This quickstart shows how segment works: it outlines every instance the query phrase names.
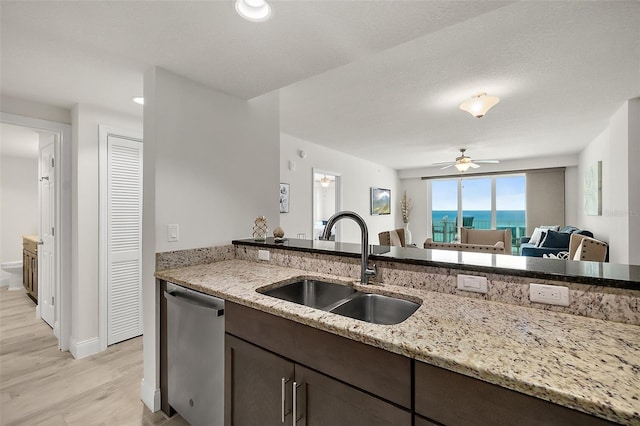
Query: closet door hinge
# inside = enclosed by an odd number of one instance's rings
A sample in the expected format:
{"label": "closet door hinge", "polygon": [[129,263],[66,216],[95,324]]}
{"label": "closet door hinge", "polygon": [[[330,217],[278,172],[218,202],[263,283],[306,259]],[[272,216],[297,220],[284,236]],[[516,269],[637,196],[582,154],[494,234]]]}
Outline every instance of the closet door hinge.
{"label": "closet door hinge", "polygon": [[55,230],[53,226],[51,229],[51,235],[52,237],[55,236]]}
{"label": "closet door hinge", "polygon": [[55,160],[52,156],[51,161],[51,167],[55,167]]}

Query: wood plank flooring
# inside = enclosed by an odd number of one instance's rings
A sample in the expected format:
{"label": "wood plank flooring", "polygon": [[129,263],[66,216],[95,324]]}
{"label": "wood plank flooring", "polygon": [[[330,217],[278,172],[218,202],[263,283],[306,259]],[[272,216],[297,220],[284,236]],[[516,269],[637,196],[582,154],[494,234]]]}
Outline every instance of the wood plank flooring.
{"label": "wood plank flooring", "polygon": [[143,375],[142,356],[142,336],[109,347],[106,351],[77,361],[67,352],[57,350],[57,341],[50,327],[35,316],[35,304],[29,299],[24,291],[10,291],[4,286],[0,291],[0,425],[126,425],[148,425],[181,426],[188,424],[177,414],[169,420],[161,412],[151,413],[140,400],[140,383]]}

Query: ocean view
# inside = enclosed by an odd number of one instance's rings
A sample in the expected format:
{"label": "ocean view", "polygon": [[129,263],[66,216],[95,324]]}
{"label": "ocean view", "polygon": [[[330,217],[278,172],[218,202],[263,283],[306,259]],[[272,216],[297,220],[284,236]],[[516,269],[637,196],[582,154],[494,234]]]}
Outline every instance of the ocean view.
{"label": "ocean view", "polygon": [[[526,225],[526,214],[525,210],[496,210],[496,222],[497,227],[522,227]],[[464,217],[473,217],[473,227],[477,229],[489,229],[491,226],[491,210],[470,210],[462,212]],[[434,210],[432,213],[432,220],[434,224],[444,221],[446,216],[448,222],[455,222],[457,215],[457,211],[453,210]]]}

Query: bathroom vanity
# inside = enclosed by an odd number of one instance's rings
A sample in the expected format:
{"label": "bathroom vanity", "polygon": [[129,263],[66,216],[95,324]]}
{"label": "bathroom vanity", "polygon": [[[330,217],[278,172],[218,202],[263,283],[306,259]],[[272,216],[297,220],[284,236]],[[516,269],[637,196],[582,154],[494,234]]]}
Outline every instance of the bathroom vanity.
{"label": "bathroom vanity", "polygon": [[38,296],[38,237],[33,235],[28,236],[23,236],[23,284],[29,297],[37,304]]}

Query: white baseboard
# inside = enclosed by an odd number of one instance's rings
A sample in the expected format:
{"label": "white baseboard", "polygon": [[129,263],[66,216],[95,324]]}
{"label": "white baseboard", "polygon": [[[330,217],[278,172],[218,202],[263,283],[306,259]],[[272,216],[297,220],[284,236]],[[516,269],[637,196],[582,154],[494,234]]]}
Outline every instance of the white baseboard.
{"label": "white baseboard", "polygon": [[53,330],[54,334],[59,341],[60,338],[60,325],[59,321],[55,321],[54,324]]}
{"label": "white baseboard", "polygon": [[79,342],[75,340],[72,336],[69,343],[69,350],[74,357],[74,358],[78,359],[82,358],[101,352],[100,346],[100,342],[99,338],[93,338]]}
{"label": "white baseboard", "polygon": [[141,398],[142,402],[146,405],[149,410],[153,412],[159,411],[161,407],[161,395],[160,390],[146,384],[144,379],[142,379],[141,384]]}

